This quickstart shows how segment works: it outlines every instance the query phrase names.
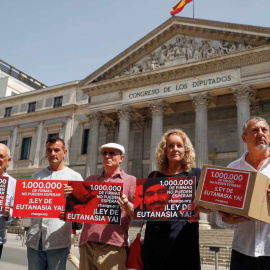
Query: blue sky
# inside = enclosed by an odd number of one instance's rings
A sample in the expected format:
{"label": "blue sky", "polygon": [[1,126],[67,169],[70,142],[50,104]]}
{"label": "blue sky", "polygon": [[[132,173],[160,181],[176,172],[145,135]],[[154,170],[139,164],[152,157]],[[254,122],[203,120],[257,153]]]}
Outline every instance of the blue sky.
{"label": "blue sky", "polygon": [[[144,36],[170,18],[170,9],[180,0],[140,0],[136,1],[126,0],[39,0],[0,0],[1,33],[0,38],[0,59],[1,59],[18,68],[49,86],[66,82],[83,79]],[[195,0],[195,18],[226,22],[270,27],[270,0],[229,0],[225,1],[219,0]],[[193,4],[189,3],[179,15],[186,17],[192,17]]]}

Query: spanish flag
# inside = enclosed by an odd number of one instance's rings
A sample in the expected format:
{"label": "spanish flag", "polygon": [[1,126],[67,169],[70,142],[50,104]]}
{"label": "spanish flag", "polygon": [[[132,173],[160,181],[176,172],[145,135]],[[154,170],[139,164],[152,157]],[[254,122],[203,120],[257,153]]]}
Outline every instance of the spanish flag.
{"label": "spanish flag", "polygon": [[182,11],[186,4],[190,3],[191,2],[193,1],[191,0],[180,0],[180,2],[176,5],[174,6],[171,12],[171,15],[174,15]]}

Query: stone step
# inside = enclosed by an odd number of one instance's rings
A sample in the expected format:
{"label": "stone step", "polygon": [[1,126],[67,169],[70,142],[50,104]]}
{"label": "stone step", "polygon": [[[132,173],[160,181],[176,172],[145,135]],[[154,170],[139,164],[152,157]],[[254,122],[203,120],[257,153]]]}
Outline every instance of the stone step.
{"label": "stone step", "polygon": [[[223,266],[227,268],[229,267],[230,258],[231,254],[231,245],[234,231],[226,229],[212,229],[210,230],[200,230],[199,235],[200,233],[200,250],[201,260],[202,264],[215,265],[215,251],[211,251],[209,247],[214,247],[218,246],[220,249],[218,255],[218,261],[219,266]],[[140,226],[131,226],[129,231],[129,235],[131,242],[135,238],[140,229]],[[143,228],[141,240],[142,238],[143,240],[145,228]]]}

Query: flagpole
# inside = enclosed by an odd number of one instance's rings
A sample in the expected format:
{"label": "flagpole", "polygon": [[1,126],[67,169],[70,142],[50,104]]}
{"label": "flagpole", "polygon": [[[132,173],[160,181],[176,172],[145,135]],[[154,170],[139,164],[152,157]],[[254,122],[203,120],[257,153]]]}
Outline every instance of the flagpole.
{"label": "flagpole", "polygon": [[194,18],[194,7],[195,3],[194,5],[195,0],[193,0],[193,20]]}

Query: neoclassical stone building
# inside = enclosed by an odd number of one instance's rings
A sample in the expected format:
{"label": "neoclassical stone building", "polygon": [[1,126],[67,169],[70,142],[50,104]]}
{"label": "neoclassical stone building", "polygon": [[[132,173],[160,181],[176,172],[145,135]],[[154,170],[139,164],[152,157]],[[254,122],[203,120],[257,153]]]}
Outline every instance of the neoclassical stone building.
{"label": "neoclassical stone building", "polygon": [[[197,166],[201,167],[205,163],[224,166],[241,155],[246,149],[241,140],[242,125],[252,115],[258,115],[270,121],[270,28],[259,27],[177,17],[173,17],[164,23],[82,81],[67,83],[27,93],[0,99],[0,141],[6,140],[14,157],[9,173],[16,177],[27,178],[36,170],[46,166],[46,161],[44,144],[47,137],[57,133],[66,141],[69,152],[66,163],[84,176],[102,171],[101,158],[98,154],[98,149],[101,144],[108,142],[118,142],[125,146],[127,152],[122,167],[125,171],[138,177],[146,177],[149,172],[156,169],[154,158],[155,148],[165,130],[173,128],[181,128],[186,132],[195,146]],[[18,107],[17,112],[8,117],[4,117],[4,110],[7,106]],[[29,113],[26,109],[32,101],[37,103],[36,111]]]}

